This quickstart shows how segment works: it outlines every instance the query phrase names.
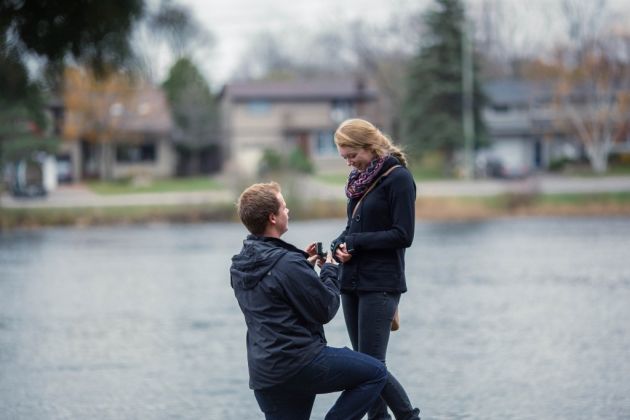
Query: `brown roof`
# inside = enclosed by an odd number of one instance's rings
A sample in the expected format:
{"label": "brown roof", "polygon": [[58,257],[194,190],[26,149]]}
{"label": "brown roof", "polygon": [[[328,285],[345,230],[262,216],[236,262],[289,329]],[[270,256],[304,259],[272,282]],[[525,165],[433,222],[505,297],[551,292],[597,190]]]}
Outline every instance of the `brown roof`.
{"label": "brown roof", "polygon": [[377,95],[376,90],[370,86],[355,79],[337,79],[335,80],[303,80],[281,81],[260,81],[236,82],[226,85],[222,91],[221,96],[230,98],[234,101],[259,100],[267,100],[271,101],[284,100],[295,101],[349,99],[353,100],[362,99],[375,99]]}
{"label": "brown roof", "polygon": [[142,133],[169,133],[173,128],[173,124],[168,103],[163,92],[157,88],[149,85],[144,85],[135,92],[133,94],[124,105],[118,122],[117,127],[120,131]]}

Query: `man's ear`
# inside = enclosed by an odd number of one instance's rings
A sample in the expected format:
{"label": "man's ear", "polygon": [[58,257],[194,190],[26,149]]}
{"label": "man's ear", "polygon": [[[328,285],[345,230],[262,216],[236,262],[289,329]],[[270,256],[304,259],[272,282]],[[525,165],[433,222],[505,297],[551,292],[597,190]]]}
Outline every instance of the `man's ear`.
{"label": "man's ear", "polygon": [[268,217],[268,222],[272,224],[273,225],[275,225],[277,219],[275,214],[271,213],[270,213]]}

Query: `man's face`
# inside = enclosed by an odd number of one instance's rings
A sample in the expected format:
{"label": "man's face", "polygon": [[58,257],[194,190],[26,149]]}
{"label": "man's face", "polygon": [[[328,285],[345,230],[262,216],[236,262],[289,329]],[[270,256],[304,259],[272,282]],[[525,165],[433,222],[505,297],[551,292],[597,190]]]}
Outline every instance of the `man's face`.
{"label": "man's face", "polygon": [[280,207],[276,216],[276,229],[280,235],[284,234],[288,229],[289,214],[289,210],[286,205],[286,203],[281,193],[277,193],[276,196],[280,204]]}
{"label": "man's face", "polygon": [[346,147],[339,146],[338,148],[339,154],[346,162],[348,166],[350,166],[356,169],[361,172],[365,170],[376,156],[376,155],[373,151],[366,149],[357,149]]}

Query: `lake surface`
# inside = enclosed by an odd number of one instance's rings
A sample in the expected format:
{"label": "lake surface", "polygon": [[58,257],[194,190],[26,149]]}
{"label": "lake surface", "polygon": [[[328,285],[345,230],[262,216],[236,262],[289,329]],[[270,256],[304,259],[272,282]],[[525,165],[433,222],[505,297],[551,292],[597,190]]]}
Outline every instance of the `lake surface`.
{"label": "lake surface", "polygon": [[[245,349],[245,325],[229,285],[229,258],[238,251],[245,233],[240,224],[205,224],[24,231],[0,234],[0,419],[262,419],[248,382]],[[630,219],[517,219],[462,223],[417,223],[414,244],[407,254],[408,291],[400,306],[402,326],[391,338],[388,365],[405,387],[414,403],[422,409],[423,419],[630,419]],[[302,247],[311,241],[329,242],[342,229],[342,220],[291,223],[286,239]],[[349,346],[341,312],[325,329],[332,346]],[[312,419],[321,419],[338,395],[332,394],[317,398]]]}

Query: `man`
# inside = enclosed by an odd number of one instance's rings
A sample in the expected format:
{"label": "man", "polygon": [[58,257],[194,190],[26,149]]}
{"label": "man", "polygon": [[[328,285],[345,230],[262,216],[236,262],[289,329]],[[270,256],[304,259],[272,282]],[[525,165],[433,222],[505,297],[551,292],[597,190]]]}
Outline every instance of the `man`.
{"label": "man", "polygon": [[[304,252],[279,238],[288,230],[289,212],[278,183],[273,182],[252,185],[241,194],[237,204],[239,217],[251,234],[245,240],[241,252],[232,258],[231,283],[247,325],[247,348],[250,386],[267,420],[294,420],[309,419],[316,394],[343,391],[326,416],[327,420],[337,419],[342,420],[361,419],[379,395],[387,379],[387,370],[381,362],[369,356],[344,348],[327,347],[323,326],[333,318],[340,304],[337,268],[330,252],[325,261],[317,255],[315,244],[310,244]],[[317,261],[321,267],[320,276],[313,268]]]}

